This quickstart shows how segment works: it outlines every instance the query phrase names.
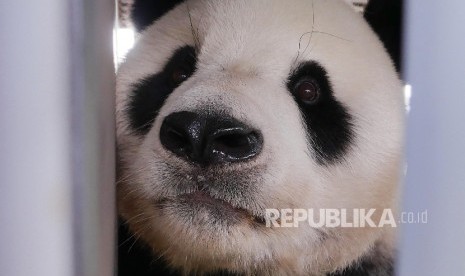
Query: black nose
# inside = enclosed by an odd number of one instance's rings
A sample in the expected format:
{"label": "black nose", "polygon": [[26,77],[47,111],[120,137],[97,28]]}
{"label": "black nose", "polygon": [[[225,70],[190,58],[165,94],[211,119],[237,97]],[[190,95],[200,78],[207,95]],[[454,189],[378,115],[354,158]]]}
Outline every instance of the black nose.
{"label": "black nose", "polygon": [[235,119],[227,117],[223,115],[207,115],[191,112],[183,111],[168,115],[163,121],[160,132],[160,140],[163,147],[180,157],[193,162],[204,165],[211,165],[228,162],[238,162],[247,160],[259,154],[263,145],[263,140],[260,132],[251,128]]}

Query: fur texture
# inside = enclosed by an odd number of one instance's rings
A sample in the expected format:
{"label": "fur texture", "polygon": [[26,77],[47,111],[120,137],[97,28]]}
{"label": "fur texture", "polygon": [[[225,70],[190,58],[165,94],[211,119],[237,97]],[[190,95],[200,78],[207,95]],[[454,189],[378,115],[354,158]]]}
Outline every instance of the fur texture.
{"label": "fur texture", "polygon": [[[296,228],[269,228],[236,213],[231,220],[230,209],[182,201],[182,195],[197,192],[200,186],[211,197],[255,217],[264,217],[265,208],[357,208],[396,209],[403,127],[403,103],[401,84],[394,67],[381,42],[361,16],[342,0],[253,0],[224,0],[220,1],[194,0],[179,4],[142,31],[136,45],[119,69],[117,79],[117,137],[120,165],[117,189],[119,214],[135,236],[154,251],[154,256],[161,256],[170,267],[184,273],[204,274],[219,271],[252,275],[341,275],[366,261],[376,265],[373,274],[390,270],[395,244],[395,228],[312,228],[307,225]],[[261,131],[264,143],[261,153],[250,161],[211,167],[199,167],[167,151],[160,142],[160,129],[165,116],[182,111],[219,114],[234,118]],[[329,120],[335,116],[333,105],[321,106],[318,112],[306,112],[294,97],[289,81],[298,69],[309,61],[323,68],[329,87],[324,95],[336,102],[348,117],[345,121]],[[172,86],[163,82],[174,73],[166,69],[176,51],[188,45],[194,49],[195,66],[182,83]],[[142,125],[133,124],[130,113],[144,105],[149,104],[149,119]],[[321,147],[337,147],[343,133],[351,133],[345,145],[327,160]],[[154,95],[138,103],[134,100],[142,87]],[[154,100],[161,91],[166,94],[160,101]],[[153,85],[153,77],[167,75]],[[315,127],[323,127],[322,133],[315,132]],[[347,127],[348,132],[340,132],[340,127]]]}

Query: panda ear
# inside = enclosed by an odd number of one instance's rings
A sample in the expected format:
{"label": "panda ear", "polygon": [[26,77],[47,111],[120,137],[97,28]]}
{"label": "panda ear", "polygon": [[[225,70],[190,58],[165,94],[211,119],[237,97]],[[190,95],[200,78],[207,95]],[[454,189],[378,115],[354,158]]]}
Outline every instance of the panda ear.
{"label": "panda ear", "polygon": [[137,31],[141,31],[150,25],[156,20],[172,9],[178,4],[184,1],[181,0],[133,0],[131,12],[131,19]]}
{"label": "panda ear", "polygon": [[403,0],[370,0],[364,11],[364,16],[366,20],[372,28],[378,35],[391,57],[398,72],[401,72],[402,58],[402,41],[403,7]]}

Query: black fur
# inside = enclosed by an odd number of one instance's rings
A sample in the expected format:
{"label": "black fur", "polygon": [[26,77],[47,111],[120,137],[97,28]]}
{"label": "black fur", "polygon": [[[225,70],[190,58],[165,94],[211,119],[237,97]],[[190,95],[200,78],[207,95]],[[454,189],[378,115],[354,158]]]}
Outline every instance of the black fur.
{"label": "black fur", "polygon": [[180,273],[170,268],[162,258],[156,258],[150,248],[139,240],[136,239],[134,235],[130,232],[125,223],[120,219],[118,233],[118,276],[151,276],[158,275],[171,276],[180,275]]}
{"label": "black fur", "polygon": [[177,5],[183,2],[182,0],[134,0],[131,12],[131,17],[134,25],[138,31],[142,31],[144,29]]}
{"label": "black fur", "polygon": [[334,273],[327,275],[330,276],[393,276],[394,274],[393,266],[391,264],[387,267],[380,267],[379,265],[368,262],[364,262],[357,266],[349,268],[339,273]]}
{"label": "black fur", "polygon": [[398,72],[401,72],[402,66],[402,38],[403,16],[403,0],[370,0],[365,10],[364,16],[366,20],[371,26],[373,30],[377,33],[391,57]]}
{"label": "black fur", "polygon": [[[352,119],[346,107],[336,99],[333,95],[332,89],[329,78],[324,68],[316,62],[312,61],[307,61],[299,65],[297,69],[292,72],[287,81],[287,86],[289,90],[293,95],[302,113],[307,129],[309,137],[309,142],[315,153],[316,160],[321,164],[329,164],[341,159],[348,148],[353,138],[353,130]],[[318,100],[313,104],[308,104],[301,102],[293,92],[296,85],[302,78],[310,78],[317,82],[320,89],[320,94]]]}
{"label": "black fur", "polygon": [[[164,259],[160,257],[156,257],[151,249],[140,241],[137,241],[134,236],[129,231],[127,227],[121,220],[119,225],[118,242],[118,276],[152,276],[156,275],[171,276],[179,276],[183,275],[181,272],[170,268]],[[394,276],[394,270],[392,260],[383,258],[382,256],[376,256],[377,253],[375,249],[372,256],[364,258],[361,262],[346,269],[340,272],[327,274],[327,276]],[[207,274],[210,276],[226,276],[241,275],[233,272],[223,271],[219,271]]]}
{"label": "black fur", "polygon": [[[157,257],[147,244],[146,246],[142,241],[136,239],[122,220],[119,221],[118,238],[118,276],[154,276],[158,275],[163,276],[180,276],[184,275],[179,271],[169,267],[166,261],[161,257]],[[215,272],[209,273],[205,276],[229,276],[240,275],[236,273],[225,271],[217,271]]]}
{"label": "black fur", "polygon": [[190,77],[195,71],[196,60],[195,49],[191,46],[184,46],[174,51],[172,56],[167,63],[161,72],[151,75],[134,85],[130,103],[128,109],[129,118],[133,129],[137,134],[146,134],[150,129],[154,120],[158,114],[158,112],[166,99],[174,90],[180,84],[172,82],[172,76],[175,71],[181,69]]}
{"label": "black fur", "polygon": [[395,275],[393,260],[384,256],[376,250],[374,250],[370,253],[373,255],[369,255],[364,258],[358,263],[354,264],[340,272],[327,274],[327,276],[391,276]]}

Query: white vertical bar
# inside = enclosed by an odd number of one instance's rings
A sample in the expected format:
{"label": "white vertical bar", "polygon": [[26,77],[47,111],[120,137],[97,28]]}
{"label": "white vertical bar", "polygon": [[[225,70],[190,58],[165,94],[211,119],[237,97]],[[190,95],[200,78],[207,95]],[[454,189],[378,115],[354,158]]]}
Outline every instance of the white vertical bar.
{"label": "white vertical bar", "polygon": [[70,2],[71,62],[72,88],[71,109],[72,113],[73,173],[73,190],[75,214],[74,227],[76,255],[75,264],[75,274],[79,276],[108,276],[114,274],[115,240],[115,181],[114,176],[115,172],[114,113],[114,91],[113,34],[115,8],[113,0],[99,1],[74,0]]}
{"label": "white vertical bar", "polygon": [[411,108],[408,123],[407,159],[408,169],[405,186],[403,207],[405,211],[428,211],[428,224],[407,224],[403,226],[400,260],[399,275],[465,275],[465,122],[465,37],[464,33],[465,19],[465,2],[461,0],[440,1],[430,0],[417,1],[411,0],[407,4],[406,39],[406,80],[412,87]]}
{"label": "white vertical bar", "polygon": [[17,276],[43,275],[52,276],[63,276],[72,275],[73,271],[72,207],[71,194],[72,186],[70,160],[69,105],[70,101],[67,2],[60,0],[26,1],[21,0],[0,1],[0,246],[0,275]]}
{"label": "white vertical bar", "polygon": [[0,275],[88,276],[108,276],[114,274],[115,207],[114,200],[114,67],[112,61],[112,38],[114,1],[56,0],[32,1],[16,0],[0,2]]}

